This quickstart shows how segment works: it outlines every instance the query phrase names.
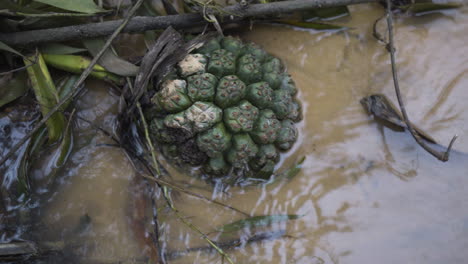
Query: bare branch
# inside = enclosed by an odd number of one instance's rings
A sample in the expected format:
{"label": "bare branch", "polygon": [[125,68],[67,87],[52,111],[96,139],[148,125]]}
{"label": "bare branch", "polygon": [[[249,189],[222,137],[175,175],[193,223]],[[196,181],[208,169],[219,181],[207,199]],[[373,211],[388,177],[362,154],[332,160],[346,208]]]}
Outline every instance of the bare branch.
{"label": "bare branch", "polygon": [[437,151],[431,148],[419,135],[415,130],[413,126],[408,117],[405,106],[403,102],[399,85],[398,80],[396,64],[394,42],[393,37],[393,20],[391,8],[391,0],[386,0],[387,4],[387,22],[389,37],[389,41],[387,44],[387,49],[390,54],[392,70],[394,86],[400,108],[405,122],[411,134],[418,144],[424,149],[432,155],[443,162],[448,161],[449,155],[453,145],[458,136],[456,135],[452,138],[446,151],[444,152]]}
{"label": "bare branch", "polygon": [[[92,23],[65,27],[27,31],[12,33],[0,34],[0,40],[6,44],[11,45],[30,45],[49,42],[57,42],[88,38],[93,38],[105,36],[112,34],[123,20],[114,20],[97,23]],[[295,0],[293,1],[286,1],[263,4],[254,4],[246,7],[239,4],[226,7],[219,12],[222,14],[236,14],[236,16],[232,15],[219,17],[219,21],[228,22],[236,22],[243,19],[256,16],[275,15],[316,8],[321,8],[375,2],[378,0]],[[193,13],[185,14],[151,17],[134,17],[122,31],[133,33],[157,29],[164,29],[171,26],[177,29],[184,28],[189,28],[206,25],[208,22],[204,20],[202,14]]]}

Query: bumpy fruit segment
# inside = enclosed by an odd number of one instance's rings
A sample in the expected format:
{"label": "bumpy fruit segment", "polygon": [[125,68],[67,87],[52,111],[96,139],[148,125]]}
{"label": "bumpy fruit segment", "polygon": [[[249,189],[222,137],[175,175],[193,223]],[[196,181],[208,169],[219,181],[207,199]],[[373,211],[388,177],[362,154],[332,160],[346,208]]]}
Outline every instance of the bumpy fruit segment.
{"label": "bumpy fruit segment", "polygon": [[278,132],[280,128],[280,123],[273,112],[273,111],[267,109],[261,111],[259,118],[255,124],[253,130],[250,134],[255,142],[259,144],[268,144],[272,143],[276,140]]}
{"label": "bumpy fruit segment", "polygon": [[230,149],[227,154],[227,159],[230,164],[236,168],[241,168],[247,165],[248,161],[256,155],[258,151],[258,147],[247,133],[241,134],[235,134],[233,137],[233,145]]}
{"label": "bumpy fruit segment", "polygon": [[259,111],[257,107],[253,106],[249,101],[243,100],[236,106],[228,108],[224,110],[224,121],[226,125],[231,131],[235,133],[240,132],[247,132],[252,131],[254,124],[258,117]]}
{"label": "bumpy fruit segment", "polygon": [[244,83],[235,75],[229,75],[221,78],[218,84],[215,99],[216,104],[222,108],[226,108],[235,104],[245,97],[246,91],[246,87]]}
{"label": "bumpy fruit segment", "polygon": [[222,123],[218,123],[217,125],[210,129],[204,132],[199,134],[197,138],[197,143],[200,149],[206,153],[210,157],[214,157],[222,155],[224,151],[230,147],[231,143],[231,135],[226,129]]}

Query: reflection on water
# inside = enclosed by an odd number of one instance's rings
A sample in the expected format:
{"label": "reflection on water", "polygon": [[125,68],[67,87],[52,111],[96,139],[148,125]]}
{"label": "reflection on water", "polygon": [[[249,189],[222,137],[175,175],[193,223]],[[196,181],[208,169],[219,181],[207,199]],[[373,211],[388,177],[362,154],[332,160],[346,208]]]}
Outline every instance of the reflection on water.
{"label": "reflection on water", "polygon": [[[235,251],[227,251],[236,263],[463,263],[468,257],[468,201],[465,196],[468,191],[468,156],[462,153],[468,151],[468,94],[464,89],[468,84],[468,12],[466,8],[440,15],[396,20],[396,43],[400,80],[410,118],[442,144],[447,144],[454,133],[461,135],[449,162],[441,163],[422,150],[407,133],[399,133],[376,124],[363,109],[358,100],[373,93],[384,93],[395,102],[388,55],[384,47],[372,39],[372,22],[382,14],[382,9],[373,5],[360,5],[351,7],[352,17],[337,22],[351,27],[350,31],[334,33],[317,33],[276,26],[254,26],[254,31],[242,33],[241,37],[258,43],[271,53],[283,59],[298,85],[306,119],[300,123],[300,141],[282,162],[282,169],[307,156],[301,173],[291,180],[262,187],[234,188],[225,193],[217,193],[216,197],[226,203],[252,215],[299,214],[304,216],[297,220],[273,225],[274,230],[286,230],[288,236],[282,239],[253,243]],[[113,142],[84,123],[79,122],[78,148],[60,181],[58,191],[47,201],[40,215],[46,229],[40,233],[42,239],[78,239],[86,245],[76,253],[85,259],[84,263],[107,263],[118,260],[128,262],[141,259],[144,253],[129,227],[129,201],[134,191],[128,188],[134,175],[133,169],[122,151],[102,144]],[[172,193],[174,205],[206,234],[223,224],[241,219],[242,215],[232,211],[180,193]],[[207,245],[198,235],[187,229],[160,200],[159,215],[162,245],[168,252]],[[96,123],[109,128],[114,118],[116,98],[110,95],[105,88],[92,85],[92,90],[81,99],[79,114]],[[219,255],[192,251],[184,257],[174,259],[169,263],[221,263]],[[90,215],[91,225],[80,235],[70,235],[83,215]],[[176,173],[173,180],[199,186],[205,183]],[[195,192],[208,196],[213,195],[208,188],[196,188]],[[216,234],[209,234],[213,238],[226,239]]]}

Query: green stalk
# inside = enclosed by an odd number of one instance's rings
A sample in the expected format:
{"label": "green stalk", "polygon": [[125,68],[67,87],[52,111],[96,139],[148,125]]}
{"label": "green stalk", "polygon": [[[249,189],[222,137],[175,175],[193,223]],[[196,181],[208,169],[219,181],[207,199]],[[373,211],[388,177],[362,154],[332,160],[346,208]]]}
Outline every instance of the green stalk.
{"label": "green stalk", "polygon": [[[47,64],[55,68],[65,71],[73,73],[81,73],[89,66],[91,61],[85,57],[76,55],[65,55],[47,54],[43,54],[44,59]],[[109,72],[104,68],[96,63],[91,71],[90,75],[99,79],[100,79],[116,83],[120,83],[122,81],[120,77]]]}

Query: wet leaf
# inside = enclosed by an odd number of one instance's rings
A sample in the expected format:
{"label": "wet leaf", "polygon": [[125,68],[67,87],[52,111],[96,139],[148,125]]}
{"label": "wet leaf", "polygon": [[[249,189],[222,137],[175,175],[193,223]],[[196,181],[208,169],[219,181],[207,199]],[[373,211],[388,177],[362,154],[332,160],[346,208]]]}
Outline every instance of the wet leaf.
{"label": "wet leaf", "polygon": [[302,169],[302,165],[307,157],[303,156],[304,157],[300,158],[298,162],[289,168],[285,171],[279,174],[274,176],[270,181],[265,184],[267,185],[272,184],[277,182],[282,179],[287,178],[285,179],[290,179],[296,176]]}
{"label": "wet leaf", "polygon": [[460,4],[452,3],[441,4],[437,3],[415,3],[410,5],[400,6],[399,9],[417,15],[422,15],[431,13],[438,12],[449,9],[453,9],[461,7],[461,5]]}
{"label": "wet leaf", "polygon": [[[61,55],[47,54],[43,54],[43,57],[46,63],[51,66],[58,69],[72,73],[80,73],[86,69],[89,65],[91,61],[87,58],[83,56],[73,55]],[[97,64],[93,66],[93,70],[90,75],[97,78],[116,83],[120,83],[121,79],[117,76],[111,73],[106,71],[106,69],[101,66]]]}
{"label": "wet leaf", "polygon": [[11,74],[0,76],[0,107],[11,102],[25,94],[27,92],[28,88],[25,74],[20,73],[15,75]]}
{"label": "wet leaf", "polygon": [[314,22],[309,22],[294,20],[278,20],[273,22],[275,22],[275,23],[293,26],[296,27],[309,29],[320,30],[339,30],[346,29],[348,28],[342,26],[330,24]]}
{"label": "wet leaf", "polygon": [[224,233],[233,232],[247,228],[266,226],[270,225],[274,223],[283,222],[290,220],[294,220],[299,218],[304,215],[296,215],[274,215],[256,216],[237,221],[223,226],[217,230]]}
{"label": "wet leaf", "polygon": [[337,7],[321,8],[304,11],[302,12],[302,16],[303,20],[319,19],[326,20],[331,20],[345,16],[349,15],[349,10],[347,6],[339,6]]}
{"label": "wet leaf", "polygon": [[41,53],[50,54],[60,55],[69,54],[73,54],[83,52],[87,50],[83,48],[78,48],[66,45],[59,43],[48,43],[40,48]]}
{"label": "wet leaf", "polygon": [[[76,82],[77,80],[78,82],[79,76],[77,75],[72,75],[67,77],[59,84],[58,88],[59,98],[62,99],[66,97],[67,95],[73,91],[73,87]],[[70,100],[66,102],[63,106],[63,109],[67,109],[70,104],[72,100],[72,98],[70,98]]]}
{"label": "wet leaf", "polygon": [[[121,58],[116,55],[109,49],[108,49],[99,60],[99,64],[103,66],[108,71],[121,76],[135,76],[139,69],[139,67]],[[101,50],[105,43],[104,39],[98,38],[100,39],[95,39],[83,40],[84,44],[91,54],[94,56]]]}
{"label": "wet leaf", "polygon": [[104,12],[105,10],[96,5],[93,0],[34,0],[34,1],[46,4],[63,9],[65,10],[78,12],[91,14],[100,12]]}
{"label": "wet leaf", "polygon": [[[68,158],[71,152],[73,144],[73,137],[71,119],[67,122],[67,123],[62,140],[55,150],[54,149],[53,155],[51,160],[52,162],[50,165],[52,166],[53,172],[49,174],[48,178],[53,178],[56,174],[56,169],[57,169],[64,165]],[[51,182],[51,179],[49,179],[49,182]]]}
{"label": "wet leaf", "polygon": [[32,137],[27,144],[27,148],[24,154],[21,158],[17,173],[18,180],[19,184],[18,192],[25,195],[29,195],[31,192],[31,186],[29,176],[30,175],[29,170],[31,166],[31,162],[32,158],[40,151],[40,147],[44,145],[47,139],[47,130],[46,126],[42,126]]}
{"label": "wet leaf", "polygon": [[295,165],[284,172],[283,173],[285,178],[291,179],[292,178],[296,176],[302,169],[302,165],[304,162],[306,158],[305,156],[301,158]]}
{"label": "wet leaf", "polygon": [[7,52],[13,53],[19,56],[24,57],[21,53],[12,48],[4,43],[0,41],[0,50],[9,51]]}
{"label": "wet leaf", "polygon": [[[36,97],[41,107],[41,111],[43,116],[47,115],[52,108],[58,103],[59,97],[56,89],[44,60],[43,56],[39,52],[36,65],[31,65],[31,60],[34,60],[33,56],[24,59],[25,66],[28,66],[27,71]],[[48,130],[49,141],[52,143],[58,141],[62,136],[66,123],[65,118],[61,112],[55,112],[46,123]]]}

